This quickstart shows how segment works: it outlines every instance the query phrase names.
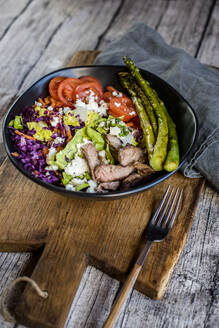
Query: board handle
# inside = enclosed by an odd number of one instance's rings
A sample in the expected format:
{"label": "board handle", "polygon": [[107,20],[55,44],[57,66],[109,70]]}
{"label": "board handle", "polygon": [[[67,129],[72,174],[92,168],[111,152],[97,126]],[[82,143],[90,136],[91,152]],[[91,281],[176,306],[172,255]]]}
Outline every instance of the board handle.
{"label": "board handle", "polygon": [[79,286],[83,273],[86,267],[86,259],[80,248],[71,241],[73,240],[67,240],[63,245],[63,239],[61,240],[59,235],[59,238],[52,238],[46,246],[32,274],[31,278],[39,285],[40,289],[48,293],[48,297],[43,299],[37,295],[31,286],[27,286],[15,310],[15,320],[26,326],[36,328],[63,328],[75,295]]}
{"label": "board handle", "polygon": [[143,267],[136,263],[133,268],[129,275],[120,292],[114,304],[110,314],[103,327],[104,328],[112,328],[114,325],[117,319],[121,309],[127,298],[136,281],[141,269]]}

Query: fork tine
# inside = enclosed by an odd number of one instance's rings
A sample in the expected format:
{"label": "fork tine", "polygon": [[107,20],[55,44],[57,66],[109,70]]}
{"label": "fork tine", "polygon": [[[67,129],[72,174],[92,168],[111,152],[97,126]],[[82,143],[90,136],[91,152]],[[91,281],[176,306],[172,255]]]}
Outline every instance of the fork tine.
{"label": "fork tine", "polygon": [[175,194],[171,203],[168,211],[164,221],[162,224],[163,229],[164,228],[169,220],[171,213],[175,204],[176,199],[178,195],[179,190],[179,186],[176,190]]}
{"label": "fork tine", "polygon": [[159,226],[162,221],[167,209],[167,208],[169,205],[174,189],[174,187],[173,187],[170,193],[164,208],[158,221],[156,225]]}
{"label": "fork tine", "polygon": [[153,217],[150,222],[151,223],[153,224],[157,218],[163,205],[165,201],[170,188],[170,184],[169,184],[164,194],[158,207]]}
{"label": "fork tine", "polygon": [[179,208],[183,192],[183,189],[181,189],[181,191],[179,195],[179,198],[178,198],[176,206],[171,219],[168,225],[168,226],[169,231],[172,227],[174,223],[177,213],[177,212]]}

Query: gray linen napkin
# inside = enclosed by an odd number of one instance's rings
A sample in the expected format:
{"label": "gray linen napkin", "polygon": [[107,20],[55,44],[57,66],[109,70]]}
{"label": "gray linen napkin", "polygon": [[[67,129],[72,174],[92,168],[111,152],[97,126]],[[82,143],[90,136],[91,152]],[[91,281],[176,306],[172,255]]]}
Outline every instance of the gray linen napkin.
{"label": "gray linen napkin", "polygon": [[123,64],[123,56],[127,54],[135,63],[139,67],[147,70],[158,75],[169,83],[183,95],[188,101],[194,109],[197,115],[199,123],[199,136],[192,153],[181,170],[184,175],[191,178],[197,178],[203,176],[219,191],[219,91],[219,72],[200,63],[200,62],[189,55],[183,50],[167,45],[161,36],[154,30],[142,23],[137,23],[124,35],[120,38],[110,43],[103,52],[96,59],[96,64],[113,64],[111,65]]}

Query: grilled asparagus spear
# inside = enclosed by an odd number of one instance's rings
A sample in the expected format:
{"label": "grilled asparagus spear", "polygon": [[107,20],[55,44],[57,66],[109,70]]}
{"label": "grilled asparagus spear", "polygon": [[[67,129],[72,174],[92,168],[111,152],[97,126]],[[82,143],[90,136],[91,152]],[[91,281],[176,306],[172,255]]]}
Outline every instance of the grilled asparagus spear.
{"label": "grilled asparagus spear", "polygon": [[148,98],[155,111],[158,121],[158,133],[156,142],[154,147],[154,151],[152,156],[150,160],[150,164],[153,169],[157,171],[162,170],[165,159],[167,155],[168,135],[168,127],[167,118],[162,106],[160,106],[160,103],[155,96],[153,90],[150,86],[148,82],[144,80],[139,71],[135,66],[132,60],[125,56],[124,61],[133,77],[141,88],[142,90]]}
{"label": "grilled asparagus spear", "polygon": [[121,72],[118,74],[119,78],[122,85],[128,92],[129,93],[136,108],[139,116],[141,127],[143,131],[145,137],[146,147],[148,154],[149,162],[152,157],[154,148],[155,140],[152,127],[148,116],[140,99],[136,94],[136,93],[132,87],[131,83],[130,74],[126,72]]}
{"label": "grilled asparagus spear", "polygon": [[156,100],[160,105],[167,118],[168,128],[168,145],[167,156],[164,163],[164,169],[169,172],[173,171],[178,167],[180,159],[179,156],[179,147],[178,140],[175,123],[174,123],[167,110],[163,102],[158,96],[158,95],[155,90],[151,88],[153,95]]}
{"label": "grilled asparagus spear", "polygon": [[157,123],[153,108],[151,104],[145,94],[142,90],[135,81],[134,83],[134,89],[136,92],[138,96],[141,100],[149,117],[153,130],[155,138],[156,138],[158,133],[157,128]]}
{"label": "grilled asparagus spear", "polygon": [[[165,170],[170,172],[176,170],[179,165],[180,160],[179,151],[178,137],[177,135],[176,128],[175,124],[167,111],[165,106],[164,105],[164,110],[167,118],[168,126],[169,139],[168,142],[168,149],[167,156],[164,163],[164,168]],[[161,103],[163,103],[162,100]]]}

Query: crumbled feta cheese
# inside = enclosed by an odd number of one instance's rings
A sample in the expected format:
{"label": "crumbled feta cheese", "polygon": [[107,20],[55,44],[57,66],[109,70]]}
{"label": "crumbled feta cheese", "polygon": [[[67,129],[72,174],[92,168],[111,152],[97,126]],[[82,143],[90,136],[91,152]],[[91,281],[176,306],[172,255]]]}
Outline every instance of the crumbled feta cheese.
{"label": "crumbled feta cheese", "polygon": [[46,155],[49,156],[56,154],[56,149],[53,147],[52,146],[49,150],[49,153]]}
{"label": "crumbled feta cheese", "polygon": [[103,151],[99,151],[99,154],[101,157],[105,157],[106,155],[106,154],[105,150],[101,150]]}
{"label": "crumbled feta cheese", "polygon": [[54,110],[53,109],[52,105],[51,107],[50,105],[47,109],[50,111]]}
{"label": "crumbled feta cheese", "polygon": [[135,111],[133,111],[128,114],[131,116],[133,115],[136,114]]}
{"label": "crumbled feta cheese", "polygon": [[59,112],[62,116],[63,114],[63,108],[59,108]]}
{"label": "crumbled feta cheese", "polygon": [[72,109],[69,107],[64,107],[63,110],[65,114],[70,110]]}
{"label": "crumbled feta cheese", "polygon": [[106,157],[106,151],[104,150],[101,151],[100,150],[98,154],[102,162],[102,163],[107,164],[111,163],[110,162]]}
{"label": "crumbled feta cheese", "polygon": [[121,92],[113,91],[112,94],[114,97],[122,97],[123,95]]}
{"label": "crumbled feta cheese", "polygon": [[72,177],[79,176],[80,176],[86,173],[87,172],[89,172],[89,169],[87,163],[85,159],[80,157],[76,155],[74,159],[66,166],[65,171],[68,174],[74,176]]}
{"label": "crumbled feta cheese", "polygon": [[87,192],[91,193],[95,192],[95,188],[97,187],[97,183],[95,181],[91,180],[87,181],[88,185],[89,183],[89,189],[88,187]]}
{"label": "crumbled feta cheese", "polygon": [[59,118],[55,116],[54,115],[52,122],[51,120],[51,124],[54,128],[55,127],[57,126],[59,122]]}
{"label": "crumbled feta cheese", "polygon": [[63,143],[65,140],[65,138],[57,137],[56,137],[53,142],[55,144]]}
{"label": "crumbled feta cheese", "polygon": [[48,149],[50,150],[49,151],[47,155],[46,156],[46,161],[48,164],[50,160],[53,159],[54,155],[55,157],[56,152],[56,148],[52,147]]}
{"label": "crumbled feta cheese", "polygon": [[117,108],[121,106],[121,104],[116,102],[114,103]]}
{"label": "crumbled feta cheese", "polygon": [[58,166],[54,165],[50,165],[50,166],[45,167],[45,170],[50,171],[54,171],[58,170]]}
{"label": "crumbled feta cheese", "polygon": [[99,127],[104,127],[105,126],[105,122],[100,122],[99,125]]}
{"label": "crumbled feta cheese", "polygon": [[92,91],[90,93],[86,100],[87,100],[87,103],[83,102],[81,99],[77,99],[75,104],[75,108],[74,112],[75,116],[79,115],[82,121],[86,121],[87,119],[87,112],[92,110],[92,111],[96,112],[101,116],[103,116],[107,114],[108,104],[104,102],[103,102],[100,104],[97,103],[97,98]]}
{"label": "crumbled feta cheese", "polygon": [[110,127],[110,134],[117,136],[122,142],[122,145],[123,147],[127,145],[128,144],[134,144],[135,139],[134,138],[132,134],[132,130],[131,132],[130,130],[127,136],[120,136],[121,131],[119,127],[115,126],[116,127]]}
{"label": "crumbled feta cheese", "polygon": [[66,185],[65,188],[66,189],[71,191],[75,191],[75,187],[71,184],[70,183]]}
{"label": "crumbled feta cheese", "polygon": [[127,136],[121,137],[121,136],[119,137],[122,142],[122,146],[126,146],[128,144],[133,144],[135,140],[134,139],[132,134],[130,132]]}
{"label": "crumbled feta cheese", "polygon": [[26,140],[24,136],[22,135],[21,134],[20,142],[21,146],[27,145],[26,144]]}
{"label": "crumbled feta cheese", "polygon": [[106,112],[108,108],[108,104],[106,102],[102,102],[104,103],[100,104],[99,109],[99,113],[101,116],[106,115]]}
{"label": "crumbled feta cheese", "polygon": [[113,135],[120,137],[119,136],[120,132],[121,134],[121,129],[119,127],[115,126],[116,127],[110,127],[110,134]]}
{"label": "crumbled feta cheese", "polygon": [[47,125],[43,122],[41,121],[38,123],[40,127],[46,127]]}
{"label": "crumbled feta cheese", "polygon": [[87,179],[85,179],[73,178],[70,183],[74,186],[78,186],[82,184],[83,183],[87,183]]}
{"label": "crumbled feta cheese", "polygon": [[85,138],[83,138],[83,142],[78,144],[77,143],[78,154],[81,154],[82,148],[85,144],[90,143],[91,143],[91,141]]}
{"label": "crumbled feta cheese", "polygon": [[41,107],[42,107],[42,104],[39,102],[35,101],[35,105]]}

